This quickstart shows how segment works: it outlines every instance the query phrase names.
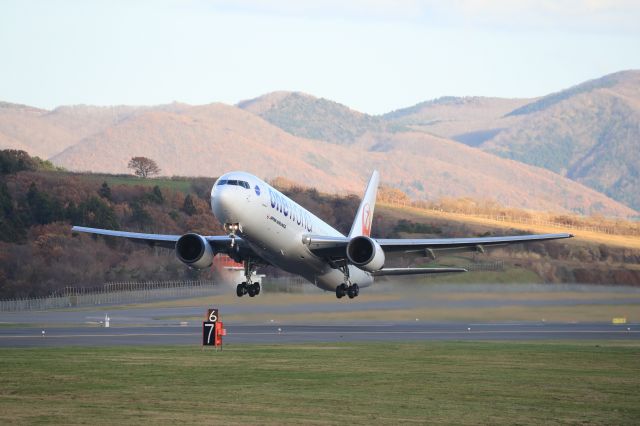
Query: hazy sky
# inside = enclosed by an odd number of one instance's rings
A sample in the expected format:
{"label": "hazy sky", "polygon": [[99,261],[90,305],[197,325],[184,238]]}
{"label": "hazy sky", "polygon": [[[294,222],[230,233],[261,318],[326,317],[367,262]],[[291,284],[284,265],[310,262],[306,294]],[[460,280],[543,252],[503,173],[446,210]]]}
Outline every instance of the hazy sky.
{"label": "hazy sky", "polygon": [[486,95],[506,97],[532,97],[556,91],[588,79],[624,69],[640,69],[640,1],[634,0],[307,0],[299,0],[69,1],[0,0],[0,100],[48,108],[69,104],[154,104],[180,101],[195,104],[218,102],[233,103],[276,90],[296,90],[337,101],[364,112],[381,113],[445,95]]}

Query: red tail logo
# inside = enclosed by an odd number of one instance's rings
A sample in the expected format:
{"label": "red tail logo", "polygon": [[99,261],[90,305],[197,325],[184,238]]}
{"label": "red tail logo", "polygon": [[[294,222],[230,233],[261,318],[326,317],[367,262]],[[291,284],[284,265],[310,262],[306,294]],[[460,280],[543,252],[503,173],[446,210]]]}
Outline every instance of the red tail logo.
{"label": "red tail logo", "polygon": [[371,225],[372,217],[370,213],[370,207],[368,203],[364,205],[362,213],[362,235],[369,237],[371,232]]}

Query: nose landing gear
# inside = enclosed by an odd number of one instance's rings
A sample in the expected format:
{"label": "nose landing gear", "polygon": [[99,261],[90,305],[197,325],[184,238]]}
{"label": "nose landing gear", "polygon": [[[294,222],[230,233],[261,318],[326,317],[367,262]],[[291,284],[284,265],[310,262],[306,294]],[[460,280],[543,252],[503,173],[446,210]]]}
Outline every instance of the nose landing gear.
{"label": "nose landing gear", "polygon": [[235,242],[236,234],[238,231],[242,232],[242,229],[239,223],[226,223],[222,226],[228,234],[231,239],[230,244],[231,249],[235,246]]}

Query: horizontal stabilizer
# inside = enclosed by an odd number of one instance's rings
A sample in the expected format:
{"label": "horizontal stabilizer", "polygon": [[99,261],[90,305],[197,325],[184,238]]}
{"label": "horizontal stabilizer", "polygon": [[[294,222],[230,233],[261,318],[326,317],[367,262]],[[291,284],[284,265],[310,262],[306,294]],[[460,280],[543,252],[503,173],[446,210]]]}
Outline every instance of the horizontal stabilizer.
{"label": "horizontal stabilizer", "polygon": [[378,271],[372,272],[372,276],[389,276],[410,275],[433,274],[448,273],[452,273],[467,272],[467,270],[463,268],[384,268]]}

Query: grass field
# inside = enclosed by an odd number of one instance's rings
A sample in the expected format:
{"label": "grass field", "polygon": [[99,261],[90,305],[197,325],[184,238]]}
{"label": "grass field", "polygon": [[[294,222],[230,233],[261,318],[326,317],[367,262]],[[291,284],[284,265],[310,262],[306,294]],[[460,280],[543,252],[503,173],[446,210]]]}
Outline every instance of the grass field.
{"label": "grass field", "polygon": [[[513,305],[485,308],[480,307],[472,308],[438,308],[428,307],[396,309],[297,313],[257,313],[225,314],[223,320],[240,323],[263,324],[273,320],[277,323],[291,324],[310,323],[341,323],[371,321],[380,320],[404,322],[414,320],[437,322],[478,322],[499,323],[524,321],[529,322],[550,322],[559,323],[586,322],[610,322],[613,318],[622,317],[630,323],[640,322],[640,306],[633,304],[605,305],[592,305],[584,304],[569,306],[545,306],[533,308],[524,306]],[[202,320],[202,316],[162,316],[155,318],[161,322],[174,322],[185,321],[198,322]]]}
{"label": "grass field", "polygon": [[120,423],[289,424],[359,424],[438,423],[461,424],[542,424],[567,423],[605,424],[636,424],[640,416],[640,345],[634,342],[510,343],[431,342],[398,344],[342,344],[261,346],[255,345],[227,346],[223,352],[203,351],[199,347],[0,349],[0,411],[3,424],[116,424]]}
{"label": "grass field", "polygon": [[[515,267],[507,266],[504,270],[496,271],[473,271],[465,273],[427,275],[420,278],[421,282],[428,283],[448,284],[446,283],[457,284],[527,284],[544,283],[544,280],[534,272],[521,267]],[[438,267],[442,265],[425,264],[419,267]],[[456,266],[454,265],[445,265],[448,266]]]}
{"label": "grass field", "polygon": [[159,177],[143,179],[135,176],[102,174],[96,173],[76,174],[72,174],[80,176],[82,179],[90,181],[95,181],[99,183],[105,182],[112,187],[120,185],[133,186],[139,185],[140,186],[152,187],[157,185],[162,189],[171,189],[185,192],[189,192],[192,183],[196,178],[191,179],[187,178],[179,178]]}

